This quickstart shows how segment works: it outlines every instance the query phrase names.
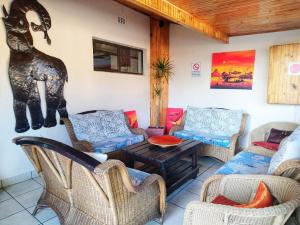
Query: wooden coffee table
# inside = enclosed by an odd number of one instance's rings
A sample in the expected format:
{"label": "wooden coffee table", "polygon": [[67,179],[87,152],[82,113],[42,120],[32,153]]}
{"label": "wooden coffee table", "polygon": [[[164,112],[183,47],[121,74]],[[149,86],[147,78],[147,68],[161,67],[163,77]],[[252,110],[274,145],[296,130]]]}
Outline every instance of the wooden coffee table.
{"label": "wooden coffee table", "polygon": [[[158,146],[152,145],[147,142],[144,142],[130,146],[124,149],[128,162],[127,166],[133,168],[134,166],[134,162],[141,162],[143,165],[137,168],[148,173],[156,173],[162,176],[166,182],[167,190],[168,194],[172,192],[187,181],[192,178],[196,178],[199,170],[199,167],[197,163],[197,151],[201,146],[202,143],[197,141],[191,140],[184,140],[180,145],[173,147],[163,148]],[[191,156],[192,160],[190,160],[186,157]]]}

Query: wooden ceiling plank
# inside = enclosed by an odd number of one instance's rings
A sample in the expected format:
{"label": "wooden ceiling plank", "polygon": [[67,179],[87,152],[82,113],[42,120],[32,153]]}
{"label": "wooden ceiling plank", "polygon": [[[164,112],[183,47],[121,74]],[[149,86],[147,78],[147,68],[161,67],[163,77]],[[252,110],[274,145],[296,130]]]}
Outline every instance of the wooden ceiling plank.
{"label": "wooden ceiling plank", "polygon": [[203,22],[199,19],[188,12],[182,9],[166,0],[115,0],[123,4],[134,8],[140,10],[142,10],[147,13],[156,14],[163,18],[189,28],[196,30],[213,38],[221,41],[227,43],[229,42],[229,38],[227,34],[218,30],[214,27]]}

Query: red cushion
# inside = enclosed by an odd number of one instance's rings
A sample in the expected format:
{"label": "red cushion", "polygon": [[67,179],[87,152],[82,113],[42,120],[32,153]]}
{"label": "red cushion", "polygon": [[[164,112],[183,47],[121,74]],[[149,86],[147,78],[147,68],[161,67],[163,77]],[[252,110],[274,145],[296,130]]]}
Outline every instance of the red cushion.
{"label": "red cushion", "polygon": [[261,208],[268,207],[273,205],[273,198],[266,185],[262,182],[260,182],[255,196],[251,202],[244,204],[240,204],[229,199],[224,196],[220,195],[215,198],[212,202],[212,203],[217,204],[227,205],[242,208]]}
{"label": "red cushion", "polygon": [[267,142],[259,141],[261,142],[257,141],[259,142],[253,142],[254,145],[257,146],[263,147],[270,150],[275,151],[277,151],[279,147],[279,144],[275,143]]}
{"label": "red cushion", "polygon": [[222,195],[220,195],[216,197],[211,203],[224,205],[235,206],[233,205],[237,205],[240,204],[236,202],[229,199]]}

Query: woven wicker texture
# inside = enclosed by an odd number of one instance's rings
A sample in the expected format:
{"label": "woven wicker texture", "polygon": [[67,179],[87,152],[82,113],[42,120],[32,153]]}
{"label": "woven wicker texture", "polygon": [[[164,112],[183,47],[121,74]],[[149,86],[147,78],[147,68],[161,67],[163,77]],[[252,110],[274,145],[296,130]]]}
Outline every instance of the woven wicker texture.
{"label": "woven wicker texture", "polygon": [[[229,175],[225,176],[219,175],[210,178],[203,184],[201,192],[200,201],[194,201],[188,204],[185,212],[184,221],[184,225],[241,225],[275,225],[284,224],[295,209],[300,206],[300,184],[292,179],[283,177],[263,175]],[[216,196],[223,195],[235,201],[242,203],[249,202],[256,190],[260,181],[263,181],[267,186],[272,194],[279,202],[279,204],[274,206],[260,209],[254,209],[238,208],[230,206],[211,204],[211,200]]]}
{"label": "woven wicker texture", "polygon": [[[199,156],[207,156],[214,157],[222,161],[226,162],[232,158],[235,155],[239,148],[239,140],[238,140],[241,135],[243,135],[245,128],[248,115],[244,113],[242,118],[241,125],[239,133],[232,136],[231,139],[231,143],[230,148],[225,148],[211,145],[203,144],[201,148],[198,153]],[[183,119],[180,125],[176,125],[172,127],[169,133],[172,136],[174,132],[179,131],[184,129],[185,120],[186,116],[186,112],[185,111]]]}
{"label": "woven wicker texture", "polygon": [[62,225],[110,225],[143,225],[149,221],[158,218],[162,218],[165,212],[165,206],[166,190],[164,180],[159,176],[154,174],[149,176],[138,186],[133,186],[126,167],[120,160],[109,160],[104,163],[97,166],[94,171],[90,171],[85,167],[58,153],[46,148],[27,144],[22,146],[27,155],[45,182],[45,189],[43,194],[38,202],[38,207],[45,206],[51,207],[57,214]]}

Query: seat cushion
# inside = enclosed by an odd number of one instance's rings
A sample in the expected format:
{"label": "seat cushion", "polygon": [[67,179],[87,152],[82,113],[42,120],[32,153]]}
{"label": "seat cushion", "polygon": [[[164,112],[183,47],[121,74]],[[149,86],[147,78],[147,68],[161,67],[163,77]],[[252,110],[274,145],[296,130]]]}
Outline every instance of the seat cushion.
{"label": "seat cushion", "polygon": [[229,137],[213,135],[208,134],[199,132],[188,131],[186,130],[180,130],[182,131],[178,131],[174,132],[174,135],[177,137],[184,139],[191,139],[199,141],[206,144],[218,146],[218,147],[229,148],[231,143],[231,138]]}
{"label": "seat cushion", "polygon": [[233,110],[213,108],[206,108],[188,107],[187,109],[186,122],[185,120],[184,130],[193,131],[210,134],[218,136],[225,136],[230,137],[235,134],[239,133],[243,114],[243,112],[238,110]]}
{"label": "seat cushion", "polygon": [[137,186],[141,184],[145,179],[145,178],[149,176],[150,174],[147,173],[142,171],[130,168],[128,168],[128,172],[131,180],[134,186]]}
{"label": "seat cushion", "polygon": [[218,170],[214,173],[219,174],[226,174],[224,175],[233,174],[267,174],[267,173],[271,159],[272,158],[261,155],[245,151],[242,151],[235,156],[230,160],[223,166]]}
{"label": "seat cushion", "polygon": [[95,152],[106,153],[112,152],[120,149],[124,148],[133,144],[139,143],[145,140],[143,135],[139,135],[129,134],[131,135],[126,135],[112,138],[108,138],[97,142],[92,143],[93,147]]}

